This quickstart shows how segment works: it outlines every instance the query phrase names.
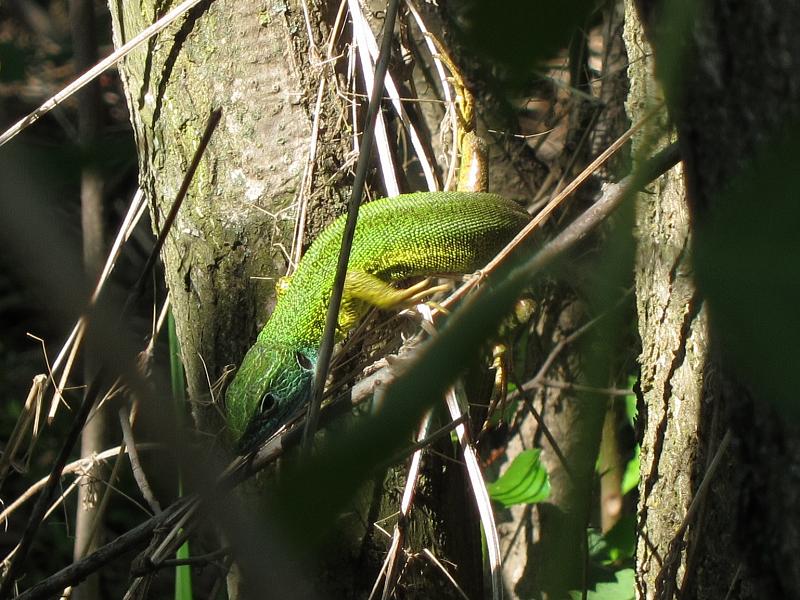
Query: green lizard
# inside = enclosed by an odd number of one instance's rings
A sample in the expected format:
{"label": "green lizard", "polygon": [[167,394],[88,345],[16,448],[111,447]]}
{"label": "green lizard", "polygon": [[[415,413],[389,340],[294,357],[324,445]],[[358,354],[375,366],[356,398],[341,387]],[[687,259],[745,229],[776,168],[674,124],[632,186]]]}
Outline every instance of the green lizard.
{"label": "green lizard", "polygon": [[[421,192],[373,201],[361,207],[348,269],[336,335],[338,341],[371,307],[390,308],[404,304],[420,292],[420,285],[407,289],[394,288],[390,283],[417,276],[469,273],[483,266],[530,220],[529,214],[515,203],[493,194],[473,192]],[[289,416],[308,400],[344,227],[344,217],[340,217],[321,233],[303,257],[279,298],[271,317],[246,355],[226,394],[228,425],[242,452],[252,449],[279,428]]]}

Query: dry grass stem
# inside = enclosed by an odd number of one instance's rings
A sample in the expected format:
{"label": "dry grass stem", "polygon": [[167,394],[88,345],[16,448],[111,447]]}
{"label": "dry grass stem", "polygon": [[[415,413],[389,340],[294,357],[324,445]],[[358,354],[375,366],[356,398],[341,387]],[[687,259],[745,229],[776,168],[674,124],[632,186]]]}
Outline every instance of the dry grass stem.
{"label": "dry grass stem", "polygon": [[201,0],[186,0],[133,38],[49,99],[38,108],[16,123],[2,134],[0,134],[0,146],[4,145],[26,128],[31,125],[116,63],[145,41],[165,29],[186,12],[201,2]]}
{"label": "dry grass stem", "polygon": [[[478,509],[486,543],[486,547],[491,575],[492,593],[493,600],[499,600],[503,597],[501,557],[499,539],[490,499],[481,470],[477,454],[471,441],[467,427],[464,423],[460,423],[455,429],[463,455],[474,498]],[[454,389],[450,388],[446,395],[446,404],[452,420],[457,421],[461,420],[464,415]],[[418,308],[425,321],[433,325],[433,313],[428,305],[422,304]]]}
{"label": "dry grass stem", "polygon": [[[362,12],[358,0],[348,0],[348,6],[350,11],[353,28],[353,42],[361,68],[361,74],[364,79],[365,88],[371,92],[374,86],[375,64],[369,49],[369,39],[372,34],[371,30]],[[389,142],[388,132],[382,111],[378,111],[375,127],[375,143],[378,153],[378,160],[387,196],[395,196],[400,194],[399,184],[396,177],[396,169]],[[389,80],[388,73],[384,83]]]}
{"label": "dry grass stem", "polygon": [[[44,389],[47,379],[46,375],[41,374],[34,376],[32,384],[20,414],[0,456],[0,488],[9,469],[12,465],[14,469],[21,472],[27,470],[31,453],[35,444],[38,439]],[[16,460],[23,441],[30,430],[30,439],[25,454],[26,458],[23,464],[18,464]]]}
{"label": "dry grass stem", "polygon": [[426,548],[422,550],[422,556],[425,558],[438,569],[439,569],[454,588],[464,600],[469,600],[468,596],[438,558],[433,553],[430,549]]}
{"label": "dry grass stem", "polygon": [[[106,261],[90,298],[90,307],[95,304],[109,277],[117,263],[123,246],[130,238],[145,212],[147,205],[145,197],[141,189],[137,189],[108,254]],[[51,371],[51,379],[58,370],[66,356],[66,362],[58,384],[55,388],[48,415],[48,422],[52,422],[55,417],[59,401],[63,401],[62,395],[64,390],[85,331],[85,317],[81,316],[76,323],[53,363]]]}
{"label": "dry grass stem", "polygon": [[646,124],[658,111],[654,109],[638,122],[633,125],[591,163],[561,192],[554,197],[498,254],[482,269],[460,287],[446,300],[442,303],[445,308],[449,307],[461,298],[482,279],[494,270],[527,238],[552,214],[555,209],[559,206],[586,180],[626,144],[628,140]]}
{"label": "dry grass stem", "polygon": [[[370,596],[370,600],[374,597],[381,579],[385,576],[382,596],[382,600],[388,600],[392,591],[395,587],[398,574],[398,567],[399,549],[403,548],[406,535],[406,528],[421,468],[423,451],[420,447],[413,454],[406,478],[398,519],[395,525],[389,550],[382,567],[377,577]],[[416,438],[419,443],[426,438],[431,421],[431,414],[429,410],[421,423]]]}
{"label": "dry grass stem", "polygon": [[455,179],[458,162],[458,136],[459,126],[454,98],[451,91],[446,71],[431,33],[427,28],[414,2],[410,1],[406,3],[410,13],[413,17],[421,33],[433,60],[433,64],[441,83],[443,96],[447,107],[446,112],[450,121],[449,129],[452,136],[451,146],[452,150],[447,169],[447,173],[443,189],[450,190],[455,186]]}

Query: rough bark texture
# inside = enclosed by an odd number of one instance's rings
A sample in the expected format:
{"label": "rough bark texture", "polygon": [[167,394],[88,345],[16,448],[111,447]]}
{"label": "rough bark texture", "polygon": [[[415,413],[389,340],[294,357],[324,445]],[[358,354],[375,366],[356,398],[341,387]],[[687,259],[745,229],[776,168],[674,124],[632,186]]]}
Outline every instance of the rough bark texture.
{"label": "rough bark texture", "polygon": [[[316,90],[310,73],[331,74],[308,66],[312,55],[299,1],[259,2],[222,0],[201,3],[176,24],[131,54],[121,67],[140,159],[140,184],[150,200],[155,228],[159,229],[171,205],[211,109],[223,107],[223,118],[203,159],[163,251],[173,311],[187,369],[188,385],[197,424],[208,433],[216,433],[221,427],[219,397],[212,399],[209,389],[227,365],[237,363],[270,312],[276,278],[285,274],[311,127],[309,111]],[[167,10],[160,2],[110,2],[116,45],[122,44]],[[318,19],[312,23],[320,36]]]}
{"label": "rough bark texture", "polygon": [[[689,199],[699,232],[707,229],[727,210],[771,210],[770,205],[753,196],[750,206],[733,207],[722,200],[728,184],[754,156],[800,117],[800,81],[796,76],[800,61],[800,7],[790,0],[764,0],[748,3],[734,3],[718,0],[706,2],[692,26],[679,93],[670,95],[670,108],[677,126],[686,168]],[[731,589],[731,598],[800,598],[800,495],[800,437],[797,426],[775,409],[767,392],[738,372],[725,348],[719,345],[720,333],[712,328],[713,359],[705,379],[711,401],[703,405],[701,419],[708,422],[718,409],[723,430],[729,427],[733,435],[732,466],[719,475],[709,499],[708,518],[703,533],[703,544],[690,597],[720,598]],[[714,449],[714,431],[705,434],[710,454]],[[708,307],[713,327],[715,306]]]}
{"label": "rough bark texture", "polygon": [[[797,427],[778,414],[764,391],[737,372],[713,325],[714,305],[709,305],[708,357],[702,357],[704,338],[699,327],[705,315],[705,304],[687,284],[687,251],[669,250],[670,243],[681,242],[688,218],[675,210],[672,195],[657,194],[653,223],[666,243],[641,259],[642,267],[649,259],[657,270],[640,279],[660,282],[649,296],[642,287],[640,325],[643,340],[665,338],[665,351],[642,354],[642,386],[648,411],[643,458],[642,505],[645,533],[639,543],[639,580],[641,597],[671,598],[680,587],[685,598],[787,598],[800,596],[800,570],[798,566],[800,507],[799,499],[800,443]],[[676,125],[685,164],[689,206],[696,239],[716,217],[737,207],[719,201],[730,182],[766,142],[800,116],[800,86],[795,75],[800,59],[800,42],[795,34],[800,22],[800,11],[795,3],[785,0],[738,3],[713,0],[703,4],[688,33],[681,34],[686,54],[680,68],[680,81],[668,98],[671,115]],[[676,564],[667,556],[668,528],[657,534],[657,522],[675,528],[689,499],[701,482],[704,468],[726,430],[731,431],[733,442],[715,478],[689,541],[689,565],[680,554]],[[663,6],[642,2],[652,33],[660,31]],[[656,581],[653,571],[659,561],[666,564],[664,581]],[[644,48],[640,32],[629,36],[629,47]],[[747,210],[770,210],[755,197]],[[632,82],[650,81],[645,75],[631,71]],[[663,46],[655,46],[657,60],[667,61]],[[651,308],[660,299],[665,308],[661,314]],[[669,376],[659,390],[659,372]],[[680,412],[666,420],[660,419],[677,408]],[[680,393],[684,381],[690,386]]]}
{"label": "rough bark texture", "polygon": [[[707,353],[707,320],[691,276],[689,247],[691,231],[682,170],[679,165],[654,183],[637,198],[637,247],[636,290],[639,330],[642,343],[640,386],[644,405],[640,413],[642,435],[640,497],[638,515],[637,572],[639,595],[644,598],[656,598],[657,583],[673,539],[693,497],[692,466],[698,457],[698,432],[703,389],[703,370]],[[638,121],[663,98],[654,76],[654,59],[632,3],[627,1],[625,36],[629,60],[630,89],[627,108],[632,121]],[[656,131],[669,129],[663,108],[652,127],[634,141],[634,153],[644,146],[649,148]],[[682,553],[669,559],[680,563],[679,576],[684,572],[686,555]],[[664,145],[669,140],[658,140],[657,145]]]}

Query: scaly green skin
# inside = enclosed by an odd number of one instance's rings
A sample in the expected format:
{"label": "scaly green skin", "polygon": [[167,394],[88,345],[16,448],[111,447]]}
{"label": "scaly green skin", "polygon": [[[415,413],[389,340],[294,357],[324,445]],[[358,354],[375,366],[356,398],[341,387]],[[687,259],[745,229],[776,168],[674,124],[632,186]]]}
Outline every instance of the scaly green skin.
{"label": "scaly green skin", "polygon": [[[382,284],[425,275],[469,273],[483,266],[530,220],[528,214],[514,203],[494,194],[467,192],[421,192],[373,201],[360,208],[337,333],[338,340],[365,314],[371,304],[396,305],[396,293]],[[334,278],[345,221],[341,216],[321,233],[301,260],[285,291],[280,295],[273,314],[246,355],[226,395],[228,425],[242,452],[250,449],[271,434],[308,399]],[[372,282],[366,273],[381,280]]]}

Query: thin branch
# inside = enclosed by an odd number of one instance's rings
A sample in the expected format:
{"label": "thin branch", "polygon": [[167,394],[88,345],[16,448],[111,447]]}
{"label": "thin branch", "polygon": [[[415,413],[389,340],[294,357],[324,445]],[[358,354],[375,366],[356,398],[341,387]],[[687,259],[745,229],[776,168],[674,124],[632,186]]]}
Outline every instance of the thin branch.
{"label": "thin branch", "polygon": [[75,80],[45,102],[41,106],[13,125],[0,136],[0,146],[4,145],[26,128],[34,123],[117,62],[126,56],[138,46],[170,25],[184,13],[205,0],[188,0],[172,10],[121,47]]}
{"label": "thin branch", "polygon": [[455,589],[464,600],[469,600],[469,598],[453,577],[435,555],[427,548],[422,550],[422,555],[443,573],[447,580],[452,584]]}
{"label": "thin branch", "polygon": [[548,243],[530,260],[521,268],[520,276],[527,277],[539,272],[562,257],[610,215],[628,198],[680,162],[680,151],[677,143],[673,143],[662,150],[638,168],[634,174],[628,176],[618,183],[608,185],[600,199],[586,210],[558,235]]}
{"label": "thin branch", "polygon": [[[19,496],[0,513],[0,527],[7,520],[9,516],[37,493],[47,484],[49,477],[44,477],[29,487],[24,493]],[[117,455],[120,451],[125,449],[121,446],[117,446],[102,452],[95,456],[95,460],[107,460]],[[62,471],[62,477],[68,474],[72,474],[81,469],[84,459],[80,459],[67,464]],[[138,445],[140,449],[145,449],[149,450],[157,448],[158,444],[148,443]]]}
{"label": "thin branch", "polygon": [[136,444],[130,422],[130,416],[125,405],[119,408],[119,420],[122,431],[124,443],[128,450],[129,459],[131,463],[132,473],[137,485],[145,500],[154,514],[162,512],[161,506],[152,491],[140,463]]}
{"label": "thin branch", "polygon": [[459,129],[458,118],[456,114],[455,102],[448,84],[446,71],[435,44],[432,35],[428,30],[414,2],[408,1],[407,6],[422,34],[425,43],[432,57],[435,68],[441,82],[444,99],[446,106],[446,113],[449,113],[452,138],[451,142],[453,150],[449,163],[443,189],[448,190],[454,185],[455,179],[457,160]]}
{"label": "thin branch", "polygon": [[299,213],[295,222],[292,246],[289,258],[288,272],[292,274],[300,260],[303,246],[309,195],[313,180],[321,117],[321,110],[326,82],[326,78],[321,76],[312,120],[312,125],[307,158],[300,184]]}
{"label": "thin branch", "polygon": [[566,457],[563,453],[557,441],[550,431],[541,415],[533,405],[533,401],[524,388],[520,385],[518,381],[514,381],[518,391],[530,413],[534,418],[554,453],[557,457],[569,479],[574,483],[575,481],[572,471]]}
{"label": "thin branch", "polygon": [[21,538],[18,550],[13,556],[0,586],[0,599],[8,598],[27,558],[48,506],[60,482],[61,475],[69,456],[73,450],[97,397],[103,379],[102,370],[92,381],[87,390],[84,398],[74,417],[72,425],[57,457],[52,466],[47,483],[33,508],[28,522]]}
{"label": "thin branch", "polygon": [[[492,596],[494,600],[501,600],[503,596],[501,556],[499,538],[488,492],[481,471],[476,451],[469,438],[469,434],[465,424],[461,424],[456,427],[456,431],[464,458],[465,463],[474,498],[478,509],[486,543],[492,586]],[[457,420],[461,418],[461,409],[452,387],[446,394],[446,403],[452,419]]]}
{"label": "thin branch", "polygon": [[[80,199],[81,231],[84,273],[88,279],[93,280],[100,274],[103,265],[105,239],[105,227],[103,195],[104,178],[94,161],[82,161],[80,168]],[[82,71],[92,67],[98,61],[98,51],[94,0],[69,0],[69,20],[74,54],[73,58],[75,69]],[[97,532],[103,525],[104,509],[111,495],[110,487],[105,489],[101,503],[97,503],[93,497],[94,491],[91,485],[81,485],[78,489],[78,495],[75,516],[73,558],[78,559],[91,549]],[[84,153],[94,151],[97,146],[102,127],[102,107],[100,85],[95,79],[77,93],[78,147]],[[109,413],[99,403],[81,433],[80,456],[92,456],[103,449],[104,443],[103,439],[109,424]],[[91,377],[97,368],[99,347],[89,338],[83,360],[84,377]],[[83,589],[86,599],[98,595],[99,580],[94,576]],[[87,479],[93,479],[91,471],[98,466],[91,460]]]}
{"label": "thin branch", "polygon": [[[62,487],[62,491],[48,507],[44,515],[44,519],[48,518],[61,504],[78,486],[78,481],[75,480],[64,489]],[[19,550],[19,543],[3,558],[2,565],[7,565]]]}
{"label": "thin branch", "polygon": [[197,555],[182,559],[167,559],[157,564],[151,565],[153,571],[171,567],[198,565],[203,566],[209,564],[213,564],[216,559],[229,555],[231,551],[230,547],[224,547],[215,551],[201,555]]}
{"label": "thin branch", "polygon": [[[555,209],[559,206],[593,173],[625,145],[630,138],[638,131],[658,112],[654,109],[622,135],[581,172],[569,185],[549,202],[485,267],[478,272],[478,276],[472,278],[455,291],[442,305],[445,309],[462,297],[479,281],[499,265],[552,214]],[[609,210],[614,211],[615,205]],[[626,180],[631,180],[629,176]]]}
{"label": "thin branch", "polygon": [[[417,130],[403,106],[398,88],[391,74],[387,72],[385,79],[385,92],[399,120],[408,133],[413,147],[419,161],[429,191],[438,191],[438,184],[433,167],[430,162],[428,155]],[[379,55],[378,46],[375,36],[359,9],[359,18],[363,26],[358,29],[361,35],[360,43],[366,43],[370,61],[376,61]],[[388,190],[390,195],[396,195],[392,190]],[[399,193],[399,189],[395,191]]]}
{"label": "thin branch", "polygon": [[[111,473],[107,482],[103,482],[106,486],[96,512],[92,524],[91,528],[79,552],[75,554],[75,558],[82,558],[91,548],[97,532],[102,524],[102,516],[105,515],[113,491],[115,491],[113,484],[118,477],[122,462],[122,458],[125,453],[124,445],[119,447],[119,451],[116,456]],[[98,462],[97,454],[91,457],[92,462]]]}
{"label": "thin branch", "polygon": [[[396,583],[399,550],[404,546],[406,534],[406,528],[420,472],[423,448],[420,448],[413,453],[410,467],[409,467],[402,497],[398,520],[395,526],[389,552],[374,585],[370,598],[374,596],[382,576],[385,572],[385,581],[381,600],[388,600]],[[431,421],[431,412],[429,411],[426,415],[418,431],[417,444],[426,438]]]}
{"label": "thin branch", "polygon": [[[147,205],[146,200],[141,188],[137,188],[130,205],[109,252],[103,269],[100,275],[90,298],[90,307],[95,304],[109,277],[121,253],[122,247],[132,234],[145,212]],[[54,374],[60,367],[66,356],[67,358],[60,380],[54,391],[48,415],[48,421],[52,422],[71,371],[72,366],[83,338],[86,324],[85,316],[81,316],[76,323],[53,363],[50,372],[50,380],[55,382]]]}
{"label": "thin branch", "polygon": [[[373,90],[373,96],[382,100],[383,92],[386,85],[388,69],[381,74],[383,80],[379,82],[380,88],[378,89],[377,79],[378,75],[377,63],[374,72],[369,47],[367,30],[371,35],[371,31],[363,14],[358,0],[348,0],[348,6],[350,11],[355,46],[361,67],[361,74],[364,78],[365,88]],[[388,133],[383,112],[378,111],[374,127],[375,144],[378,151],[378,161],[385,188],[389,197],[399,195],[399,186],[396,175],[396,171],[388,137]],[[384,35],[393,38],[394,25],[392,21],[391,28],[384,24]],[[368,124],[365,128],[365,135],[362,139],[362,151],[367,148],[366,134],[369,129]]]}
{"label": "thin branch", "polygon": [[[553,387],[578,391],[596,391],[607,394],[613,393],[609,390],[601,390],[577,384],[559,382],[547,379],[546,376],[556,359],[565,347],[575,342],[615,309],[622,305],[626,298],[631,294],[632,290],[628,290],[610,309],[592,319],[558,342],[552,349],[533,378],[523,384],[515,381],[517,389],[508,395],[508,400],[513,400],[522,395],[526,401],[526,405],[533,411],[533,407],[525,392],[532,391],[544,387]],[[543,431],[545,435],[552,444],[548,430],[544,426]],[[538,422],[543,425],[538,414],[533,414]],[[615,395],[627,395],[631,392],[626,389],[624,394],[612,394]],[[610,192],[616,194],[616,189]]]}
{"label": "thin branch", "polygon": [[[492,583],[492,596],[494,600],[499,600],[503,597],[501,556],[499,538],[488,492],[480,467],[479,462],[466,425],[462,423],[456,426],[456,432],[463,455],[468,477],[479,514],[484,533]],[[458,401],[454,388],[450,388],[446,394],[446,405],[453,421],[461,420],[465,416]],[[432,326],[434,321],[432,312],[429,306],[422,304],[418,308],[424,319]]]}
{"label": "thin branch", "polygon": [[[607,396],[628,396],[634,393],[631,389],[621,388],[601,388],[568,382],[544,378],[534,385],[538,387],[548,387],[555,388],[567,391],[572,391],[590,393]],[[525,384],[527,390],[530,383]]]}
{"label": "thin branch", "polygon": [[34,600],[50,598],[64,588],[82,581],[88,575],[99,570],[107,563],[122,555],[146,544],[156,528],[165,526],[181,514],[191,504],[186,499],[182,499],[168,507],[161,513],[152,517],[133,529],[123,534],[91,554],[34,585],[17,596],[14,600]]}
{"label": "thin branch", "polygon": [[358,217],[358,211],[365,183],[374,135],[375,123],[380,107],[382,92],[391,52],[392,36],[399,6],[399,0],[389,0],[384,23],[384,33],[380,53],[376,64],[373,88],[367,111],[365,130],[362,137],[362,150],[359,156],[342,239],[342,243],[326,319],[323,338],[317,361],[310,405],[304,435],[304,447],[309,451],[313,435],[316,431],[319,412],[333,348],[334,338],[344,286],[346,272]]}

